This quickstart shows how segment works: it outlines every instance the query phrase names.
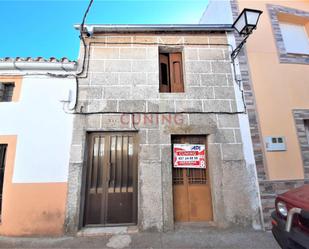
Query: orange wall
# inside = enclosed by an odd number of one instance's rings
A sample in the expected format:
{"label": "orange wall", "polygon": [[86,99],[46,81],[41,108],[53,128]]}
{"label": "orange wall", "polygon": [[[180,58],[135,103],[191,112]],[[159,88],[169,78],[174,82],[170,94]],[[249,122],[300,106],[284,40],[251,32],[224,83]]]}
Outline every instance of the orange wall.
{"label": "orange wall", "polygon": [[15,236],[26,235],[58,235],[62,234],[65,215],[65,205],[67,189],[67,183],[42,183],[24,184],[20,183],[16,184],[12,183],[15,156],[17,140],[17,136],[11,135],[13,136],[0,136],[0,143],[8,144],[6,159],[3,194],[2,211],[0,229],[0,235],[7,235]]}
{"label": "orange wall", "polygon": [[[304,179],[303,164],[292,111],[294,109],[309,109],[309,65],[293,64],[280,64],[278,58],[278,54],[266,4],[273,4],[301,10],[309,12],[309,1],[260,1],[238,0],[240,10],[246,7],[249,8],[259,9],[263,11],[257,28],[248,40],[247,45],[248,56],[251,75],[258,113],[260,129],[262,134],[264,154],[266,159],[265,164],[269,179],[273,180],[286,179]],[[287,151],[283,152],[266,152],[264,142],[265,136],[282,136],[286,136],[287,144]]]}

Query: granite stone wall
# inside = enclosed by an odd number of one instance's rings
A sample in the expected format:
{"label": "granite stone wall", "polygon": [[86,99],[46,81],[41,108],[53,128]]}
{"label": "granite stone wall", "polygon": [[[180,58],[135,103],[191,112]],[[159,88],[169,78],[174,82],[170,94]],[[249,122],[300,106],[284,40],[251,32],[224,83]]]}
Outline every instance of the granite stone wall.
{"label": "granite stone wall", "polygon": [[[201,134],[207,138],[207,150],[214,217],[214,221],[220,228],[234,225],[249,226],[259,223],[259,211],[252,195],[256,195],[258,190],[251,192],[245,187],[252,183],[252,170],[246,169],[244,158],[234,91],[234,84],[228,47],[225,33],[204,33],[193,34],[119,34],[107,34],[87,40],[89,46],[88,73],[79,82],[79,100],[77,109],[84,112],[75,116],[70,165],[68,201],[66,223],[66,232],[76,232],[79,226],[82,178],[85,167],[86,132],[97,131],[136,131],[139,139],[138,164],[138,226],[140,230],[165,231],[173,229],[174,225],[172,184],[171,135]],[[160,46],[180,49],[183,55],[184,93],[159,93],[159,50]]]}

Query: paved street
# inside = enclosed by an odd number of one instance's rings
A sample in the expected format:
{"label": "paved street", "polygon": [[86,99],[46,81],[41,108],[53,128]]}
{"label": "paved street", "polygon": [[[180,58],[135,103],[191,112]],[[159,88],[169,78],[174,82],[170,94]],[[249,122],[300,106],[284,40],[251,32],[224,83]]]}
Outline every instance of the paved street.
{"label": "paved street", "polygon": [[162,248],[187,248],[185,249],[194,248],[227,249],[279,249],[279,248],[270,232],[260,232],[249,230],[230,229],[228,230],[220,230],[213,228],[201,228],[197,229],[179,229],[175,232],[161,233],[136,233],[128,234],[108,235],[97,237],[69,237],[47,238],[14,238],[0,237],[0,248],[115,248],[147,248],[151,249]]}

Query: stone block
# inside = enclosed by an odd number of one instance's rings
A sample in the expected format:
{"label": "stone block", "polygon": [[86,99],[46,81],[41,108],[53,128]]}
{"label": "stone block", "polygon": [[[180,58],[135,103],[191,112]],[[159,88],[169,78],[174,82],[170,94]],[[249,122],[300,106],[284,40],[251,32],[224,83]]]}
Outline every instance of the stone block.
{"label": "stone block", "polygon": [[82,146],[86,140],[85,141],[86,137],[86,132],[83,130],[73,130],[72,141],[72,145],[80,145]]}
{"label": "stone block", "polygon": [[119,103],[119,112],[145,112],[146,110],[146,101],[142,100],[120,100]]}
{"label": "stone block", "polygon": [[179,112],[201,112],[203,110],[202,105],[202,101],[200,100],[177,100],[175,101],[176,107],[176,111]]}
{"label": "stone block", "polygon": [[143,217],[141,221],[141,225],[143,230],[156,231],[161,231],[163,226],[162,215],[162,195],[161,164],[157,162],[149,162],[145,163],[140,163],[139,168],[139,187],[140,191],[139,198],[139,217]]}
{"label": "stone block", "polygon": [[228,100],[204,100],[203,103],[203,111],[208,112],[231,112],[230,101]]}
{"label": "stone block", "polygon": [[138,139],[139,137],[138,143],[141,144],[147,144],[147,130],[145,129],[140,129],[138,132]]}
{"label": "stone block", "polygon": [[87,128],[95,129],[99,129],[100,127],[101,117],[102,116],[98,114],[95,114],[87,116],[86,121]]}
{"label": "stone block", "polygon": [[127,60],[109,60],[105,61],[105,66],[104,68],[105,72],[131,72],[131,61]]}
{"label": "stone block", "polygon": [[120,48],[120,59],[146,59],[146,48],[139,48],[136,47],[132,48]]}
{"label": "stone block", "polygon": [[83,146],[81,145],[73,145],[71,146],[70,157],[70,162],[72,163],[76,163],[83,162]]}
{"label": "stone block", "polygon": [[134,86],[132,90],[132,99],[141,100],[158,99],[159,93],[159,86]]}
{"label": "stone block", "polygon": [[235,96],[234,87],[214,87],[215,97],[217,99],[235,99]]}
{"label": "stone block", "polygon": [[145,128],[150,129],[154,129],[159,127],[160,121],[160,114],[152,114],[146,113],[144,114],[135,114],[134,117],[134,126],[139,129],[143,129]]}
{"label": "stone block", "polygon": [[110,73],[112,72],[107,73],[103,72],[104,73],[91,73],[91,77],[90,75],[91,81],[91,85],[108,85],[110,86],[119,84],[118,83],[118,73]]}
{"label": "stone block", "polygon": [[147,134],[148,140],[147,140],[149,144],[170,144],[170,136],[162,131],[163,130],[155,129],[149,129]]}
{"label": "stone block", "polygon": [[91,101],[88,101],[88,103],[87,108],[88,112],[117,112],[117,101],[115,100],[95,100]]}
{"label": "stone block", "polygon": [[236,143],[242,143],[242,139],[240,129],[234,129],[235,139]]}
{"label": "stone block", "polygon": [[160,145],[151,145],[148,144],[144,145],[140,145],[139,160],[142,161],[155,161],[159,162],[161,160],[160,155]]}
{"label": "stone block", "polygon": [[[80,86],[83,86],[91,84],[90,83],[89,78],[83,78],[78,80]],[[90,71],[89,74],[91,74]]]}
{"label": "stone block", "polygon": [[225,74],[202,74],[200,75],[201,79],[201,85],[204,86],[227,86],[227,79]]}
{"label": "stone block", "polygon": [[236,143],[233,129],[217,129],[215,134],[208,140],[210,144],[211,143]]}
{"label": "stone block", "polygon": [[104,94],[103,98],[106,99],[130,99],[131,97],[131,87],[120,87],[115,86],[111,87],[105,87],[104,90]]}
{"label": "stone block", "polygon": [[227,81],[229,86],[234,86],[235,79],[234,78],[232,74],[227,74],[226,77],[227,77]]}
{"label": "stone block", "polygon": [[132,118],[130,114],[117,114],[109,115],[105,114],[107,115],[102,115],[101,120],[101,128],[105,129],[114,128],[112,129],[130,128],[132,127],[131,122],[132,124]]}
{"label": "stone block", "polygon": [[135,73],[132,72],[128,73],[119,73],[119,84],[122,85],[141,85],[147,84],[147,74],[142,72],[138,73]]}
{"label": "stone block", "polygon": [[200,84],[200,74],[194,73],[186,73],[185,76],[185,84],[189,86],[199,86]]}
{"label": "stone block", "polygon": [[160,129],[166,134],[173,133],[175,134],[180,133],[178,134],[184,133],[188,133],[188,131],[192,131],[194,129],[189,125],[189,121],[188,114],[176,113],[178,114],[161,114],[160,123]]}
{"label": "stone block", "polygon": [[148,72],[147,75],[147,84],[152,85],[160,86],[159,85],[159,74],[158,72],[152,73]]}
{"label": "stone block", "polygon": [[212,61],[211,64],[213,74],[214,73],[223,73],[228,74],[226,73],[231,73],[231,63],[229,62],[216,61]]}
{"label": "stone block", "polygon": [[216,129],[217,125],[217,121],[216,116],[215,114],[189,114],[189,120],[190,124],[198,125],[202,125],[206,127],[211,127]]}
{"label": "stone block", "polygon": [[200,48],[199,50],[198,48],[199,59],[202,60],[221,60],[225,59],[225,57],[222,49],[216,48]]}
{"label": "stone block", "polygon": [[130,36],[107,36],[106,38],[107,46],[112,47],[131,47],[132,39],[132,37]]}
{"label": "stone block", "polygon": [[223,36],[210,36],[209,39],[209,44],[211,47],[215,47],[217,44],[226,45],[227,43],[227,39],[225,35],[221,35]]}
{"label": "stone block", "polygon": [[196,48],[185,48],[184,51],[184,57],[185,61],[192,60],[198,60],[198,49]]}
{"label": "stone block", "polygon": [[222,115],[218,115],[218,126],[222,128],[238,128],[239,126],[239,120],[237,115],[228,115],[220,114]]}
{"label": "stone block", "polygon": [[152,47],[147,47],[147,58],[153,60],[157,60],[158,62],[159,56],[159,51],[158,46],[154,46]]}
{"label": "stone block", "polygon": [[90,87],[86,86],[79,86],[78,96],[78,100],[87,100],[88,98],[88,88]]}
{"label": "stone block", "polygon": [[211,73],[211,69],[210,62],[206,61],[187,61],[185,64],[185,69],[187,73]]}
{"label": "stone block", "polygon": [[118,59],[119,57],[119,48],[93,48],[92,53],[91,59]]}
{"label": "stone block", "polygon": [[105,60],[90,60],[89,63],[89,67],[88,71],[91,72],[104,72],[105,64]]}
{"label": "stone block", "polygon": [[206,44],[206,46],[207,46],[209,42],[208,35],[201,36],[199,35],[193,35],[189,36],[184,36],[184,41],[185,43],[198,44]]}
{"label": "stone block", "polygon": [[183,38],[178,35],[173,36],[163,35],[159,37],[159,42],[163,44],[182,44],[183,42]]}
{"label": "stone block", "polygon": [[[133,39],[133,43],[157,43],[157,37],[155,36],[133,36],[132,39]],[[144,44],[140,44],[140,46],[149,46],[145,44]],[[133,44],[134,46],[138,46],[138,44]]]}
{"label": "stone block", "polygon": [[212,99],[214,98],[214,94],[213,87],[188,87],[186,94],[188,99]]}
{"label": "stone block", "polygon": [[222,144],[222,154],[223,160],[232,161],[242,160],[244,159],[243,150],[242,144]]}
{"label": "stone block", "polygon": [[175,107],[174,100],[148,100],[147,102],[148,108],[148,112],[175,112]]}
{"label": "stone block", "polygon": [[88,88],[87,86],[87,91],[86,98],[89,100],[93,100],[102,99],[103,95],[103,89],[104,88],[100,87],[89,86]]}
{"label": "stone block", "polygon": [[132,61],[132,72],[158,72],[158,61],[156,60],[136,60]]}

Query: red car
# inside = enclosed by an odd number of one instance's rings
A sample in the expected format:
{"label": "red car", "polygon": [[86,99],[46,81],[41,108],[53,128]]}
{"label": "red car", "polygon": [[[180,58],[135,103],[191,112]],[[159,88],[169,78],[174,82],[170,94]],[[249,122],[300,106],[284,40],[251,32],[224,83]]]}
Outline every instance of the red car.
{"label": "red car", "polygon": [[279,244],[283,249],[309,249],[309,184],[289,191],[278,196],[275,201],[276,209],[272,214],[272,232],[275,238]]}

